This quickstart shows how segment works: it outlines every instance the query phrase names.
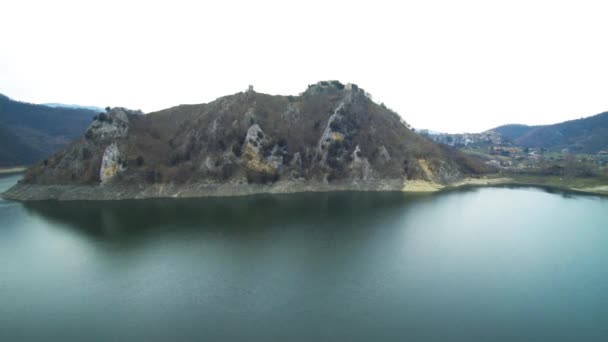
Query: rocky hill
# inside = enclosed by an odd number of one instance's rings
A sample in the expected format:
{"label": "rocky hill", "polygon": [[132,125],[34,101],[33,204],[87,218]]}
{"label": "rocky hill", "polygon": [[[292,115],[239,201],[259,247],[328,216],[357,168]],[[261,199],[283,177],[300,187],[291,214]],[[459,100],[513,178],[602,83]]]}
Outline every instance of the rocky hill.
{"label": "rocky hill", "polygon": [[506,125],[495,128],[491,130],[500,134],[512,140],[518,147],[541,148],[554,151],[560,151],[567,148],[571,153],[587,153],[594,154],[602,150],[608,150],[608,111],[597,115],[585,118],[563,122],[558,124],[537,126],[515,125]]}
{"label": "rocky hill", "polygon": [[31,165],[44,159],[64,147],[70,142],[80,137],[91,123],[92,117],[97,114],[97,111],[81,108],[52,107],[16,101],[0,94],[0,167],[7,167],[21,165]]}
{"label": "rocky hill", "polygon": [[441,146],[413,132],[397,113],[371,101],[366,92],[354,85],[344,85],[336,80],[314,84],[298,96],[272,96],[251,90],[220,98],[207,104],[183,105],[144,115],[122,108],[116,108],[97,116],[82,138],[28,171],[23,181],[2,196],[21,200],[54,198],[59,199],[105,199],[184,196],[237,195],[265,192],[281,192],[343,190],[415,190],[421,184],[437,188],[489,171],[487,167],[446,146]]}

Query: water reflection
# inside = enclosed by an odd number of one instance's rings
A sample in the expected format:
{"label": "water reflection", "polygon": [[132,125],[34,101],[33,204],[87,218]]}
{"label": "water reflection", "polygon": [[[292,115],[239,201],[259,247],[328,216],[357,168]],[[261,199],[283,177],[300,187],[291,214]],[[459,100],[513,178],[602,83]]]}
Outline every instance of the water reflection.
{"label": "water reflection", "polygon": [[[92,238],[103,239],[135,239],[160,230],[188,230],[192,232],[207,233],[239,234],[259,232],[283,225],[324,226],[344,227],[367,226],[378,218],[389,219],[396,213],[405,213],[414,206],[421,206],[431,201],[439,201],[443,198],[475,193],[484,189],[479,187],[466,187],[433,194],[358,192],[310,193],[279,195],[263,195],[223,198],[125,200],[121,201],[43,201],[22,203],[27,212]],[[575,193],[549,187],[535,187],[516,185],[497,185],[492,188],[523,189],[532,190],[555,194],[567,199],[575,199],[582,196],[604,200],[608,198],[592,195]]]}
{"label": "water reflection", "polygon": [[63,202],[53,201],[27,202],[23,204],[28,213],[84,233],[91,237],[106,238],[130,236],[134,237],[170,226],[174,229],[191,229],[203,231],[242,232],[249,230],[268,229],[273,226],[294,224],[311,225],[329,224],[358,225],[377,216],[391,216],[387,213],[393,210],[404,210],[415,203],[422,203],[432,196],[397,193],[378,193],[344,192],[342,193],[309,193],[293,195],[262,195],[228,198],[174,199],[160,199],[113,201],[75,201]]}

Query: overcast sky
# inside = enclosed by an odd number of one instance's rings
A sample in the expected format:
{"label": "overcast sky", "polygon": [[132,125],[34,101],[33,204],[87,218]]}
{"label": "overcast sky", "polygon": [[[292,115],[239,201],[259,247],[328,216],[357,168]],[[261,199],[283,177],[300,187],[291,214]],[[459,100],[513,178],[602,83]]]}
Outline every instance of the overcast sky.
{"label": "overcast sky", "polygon": [[297,94],[319,80],[337,80],[356,83],[372,94],[375,101],[382,102],[399,113],[413,126],[448,132],[481,131],[505,123],[545,124],[588,116],[608,110],[608,1],[572,1],[337,1],[164,1],[51,1],[3,0],[0,6],[0,92],[14,99],[38,103],[57,102],[104,106],[124,106],[149,112],[180,104],[209,102],[218,97],[244,90],[251,83],[258,92],[274,94]]}

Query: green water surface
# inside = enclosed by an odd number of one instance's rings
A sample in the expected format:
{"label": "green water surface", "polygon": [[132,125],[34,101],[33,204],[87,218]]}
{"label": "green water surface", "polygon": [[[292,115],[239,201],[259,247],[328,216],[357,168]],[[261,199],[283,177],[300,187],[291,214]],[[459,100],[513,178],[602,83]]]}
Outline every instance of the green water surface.
{"label": "green water surface", "polygon": [[[431,195],[391,193],[315,193],[207,199],[177,199],[101,202],[43,202],[27,203],[0,201],[0,341],[474,341],[608,341],[608,199],[528,188],[502,188],[467,189]],[[0,177],[0,192],[17,182],[20,175]]]}

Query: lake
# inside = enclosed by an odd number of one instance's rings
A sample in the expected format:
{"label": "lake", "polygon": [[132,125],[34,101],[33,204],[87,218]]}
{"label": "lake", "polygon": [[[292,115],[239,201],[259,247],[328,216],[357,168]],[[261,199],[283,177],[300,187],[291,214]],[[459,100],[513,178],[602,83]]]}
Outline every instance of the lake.
{"label": "lake", "polygon": [[[192,340],[297,341],[608,341],[608,199],[532,188],[491,187],[459,190],[429,195],[390,193],[314,193],[209,199],[175,199],[105,202],[48,202],[24,203],[0,201],[0,341],[188,341]],[[0,192],[15,183],[21,175],[0,176]]]}

